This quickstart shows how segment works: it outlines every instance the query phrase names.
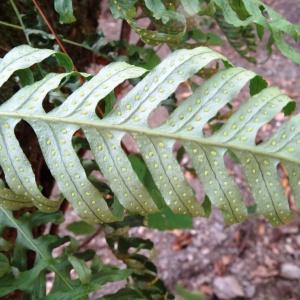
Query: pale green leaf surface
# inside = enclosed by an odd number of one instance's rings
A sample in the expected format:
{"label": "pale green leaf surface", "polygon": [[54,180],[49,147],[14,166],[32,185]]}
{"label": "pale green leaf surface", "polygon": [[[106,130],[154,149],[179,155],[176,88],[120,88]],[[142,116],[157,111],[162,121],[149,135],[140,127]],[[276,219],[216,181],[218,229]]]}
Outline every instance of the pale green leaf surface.
{"label": "pale green leaf surface", "polygon": [[159,19],[162,15],[166,9],[162,1],[160,0],[145,0],[145,4],[148,9],[152,12],[153,12],[155,18]]}
{"label": "pale green leaf surface", "polygon": [[55,53],[55,51],[48,49],[36,49],[26,45],[22,45],[17,47],[13,49],[4,56],[0,63],[0,86],[2,86],[4,82],[6,82],[9,77],[17,70],[21,69],[25,69],[31,66],[36,63],[40,62]]}
{"label": "pale green leaf surface", "polygon": [[[188,134],[195,133],[199,136],[203,136],[203,129],[205,124],[226,104],[232,99],[255,74],[240,68],[231,68],[231,69],[223,71],[214,76],[211,80],[205,83],[199,88],[181,105],[182,109],[173,113],[165,126],[162,126],[162,131],[173,132],[178,132]],[[196,169],[201,171],[197,173],[204,186],[205,190],[213,203],[222,210],[227,212],[225,215],[226,220],[231,222],[244,220],[246,214],[246,210],[239,193],[232,179],[228,176],[224,161],[225,149],[217,149],[213,147],[208,147],[204,148],[197,144],[183,142],[189,152]]]}
{"label": "pale green leaf surface", "polygon": [[121,139],[124,133],[115,131],[110,132],[93,129],[85,129],[86,136],[89,141],[92,150],[95,154],[95,158],[100,167],[102,172],[109,182],[109,184],[123,206],[133,213],[139,213],[145,215],[149,213],[157,211],[157,207],[145,188],[142,184],[133,170],[130,162],[121,147]]}
{"label": "pale green leaf surface", "polygon": [[192,50],[179,50],[169,56],[152,71],[132,90],[125,96],[114,111],[106,118],[106,122],[118,123],[119,124],[123,123],[147,126],[147,119],[149,112],[159,105],[161,101],[167,99],[175,90],[179,84],[189,78],[203,67],[214,60],[219,59],[226,59],[220,54],[204,47],[200,47]]}
{"label": "pale green leaf surface", "polygon": [[[0,114],[2,145],[6,146],[0,160],[7,184],[13,192],[19,196],[24,195],[24,199],[13,198],[8,189],[3,189],[4,198],[12,201],[0,202],[3,207],[16,208],[29,205],[29,201],[44,210],[54,210],[59,203],[44,198],[39,191],[29,163],[23,155],[13,130],[20,120],[26,120],[33,128],[38,138],[46,162],[62,193],[72,204],[81,217],[90,222],[98,223],[116,221],[116,217],[94,185],[90,182],[72,144],[72,138],[75,132],[82,128],[89,143],[96,162],[110,187],[124,208],[130,212],[146,215],[158,211],[158,207],[133,169],[127,155],[121,147],[121,141],[125,133],[129,133],[135,140],[155,183],[168,206],[175,213],[204,216],[203,206],[195,197],[193,190],[185,178],[184,171],[174,156],[173,149],[175,142],[179,141],[191,157],[192,164],[212,204],[220,209],[228,223],[240,222],[248,216],[247,209],[239,189],[234,180],[229,174],[224,159],[229,149],[238,158],[257,205],[257,212],[264,215],[273,224],[286,223],[290,218],[290,210],[288,202],[281,186],[277,168],[280,163],[284,165],[288,173],[293,175],[290,179],[293,191],[299,191],[300,173],[296,167],[299,163],[300,142],[299,116],[294,116],[265,142],[257,145],[255,141],[258,130],[284,108],[291,100],[275,88],[266,88],[256,94],[239,107],[220,129],[209,137],[204,136],[203,131],[207,123],[226,105],[231,102],[256,74],[241,68],[232,67],[219,72],[204,83],[174,111],[164,124],[155,128],[150,128],[147,121],[149,114],[164,100],[174,93],[178,85],[192,76],[205,66],[217,59],[226,59],[221,55],[207,48],[202,47],[191,50],[180,50],[175,52],[148,74],[125,96],[116,105],[109,115],[100,120],[95,111],[96,105],[125,80],[142,76],[146,70],[123,63],[116,63],[106,66],[95,76],[70,95],[62,105],[46,114],[42,106],[43,100],[49,91],[56,88],[68,74],[50,74],[40,81],[22,89],[0,107]],[[16,171],[24,167],[24,173]]]}
{"label": "pale green leaf surface", "polygon": [[181,3],[183,7],[188,14],[192,16],[196,14],[200,11],[201,6],[201,2],[204,2],[200,0],[181,0]]}
{"label": "pale green leaf surface", "polygon": [[[233,150],[236,155],[239,159],[243,167],[254,197],[257,200],[258,212],[263,214],[274,224],[282,223],[288,219],[290,215],[288,204],[278,181],[277,167],[279,160],[269,159],[263,155],[255,155],[248,153]],[[255,140],[256,134],[260,127],[269,121],[291,100],[277,89],[273,88],[268,88],[252,98],[238,109],[238,113],[233,115],[226,124],[213,138],[225,143],[229,142],[238,145],[247,145],[251,146],[255,145]]]}
{"label": "pale green leaf surface", "polygon": [[60,23],[67,24],[72,23],[76,21],[76,19],[73,14],[73,5],[72,0],[55,0],[54,3],[54,7],[57,12],[59,15]]}
{"label": "pale green leaf surface", "polygon": [[[31,167],[30,163],[23,152],[15,136],[14,131],[15,127],[22,119],[12,119],[4,118],[0,120],[0,154],[0,164],[6,175],[6,180],[11,189],[18,195],[22,195],[26,198],[30,198],[34,204],[42,210],[48,212],[58,210],[61,201],[50,201],[42,195],[36,183],[34,174]],[[67,74],[58,74],[60,75],[48,74],[42,81],[38,82],[19,90],[10,100],[1,106],[0,110],[11,111],[17,110],[24,112],[35,113],[43,111],[42,105],[42,101],[49,91],[57,87],[62,79]]]}

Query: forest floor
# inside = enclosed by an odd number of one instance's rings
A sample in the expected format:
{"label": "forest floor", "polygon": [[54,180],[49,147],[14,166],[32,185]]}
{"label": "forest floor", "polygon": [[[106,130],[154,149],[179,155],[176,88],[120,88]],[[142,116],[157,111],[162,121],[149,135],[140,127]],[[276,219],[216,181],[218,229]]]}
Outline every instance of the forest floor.
{"label": "forest floor", "polygon": [[[192,290],[202,291],[208,300],[228,299],[285,300],[300,300],[300,218],[295,220],[291,225],[275,228],[261,219],[256,219],[232,226],[226,226],[218,212],[214,212],[209,219],[195,219],[193,230],[178,230],[163,232],[142,227],[134,230],[133,234],[151,239],[155,245],[155,261],[161,277],[172,290],[179,284]],[[219,50],[235,64],[252,70],[264,76],[271,84],[279,87],[299,103],[300,99],[300,67],[282,56],[278,51],[274,50],[272,56],[266,63],[254,65],[240,58],[229,45],[224,44]],[[291,21],[300,24],[300,0],[269,0],[268,3]],[[101,29],[106,30],[112,38],[117,37],[120,23],[112,20],[106,15],[102,15],[100,21]],[[106,262],[112,262],[113,259],[105,244],[104,238],[101,234],[89,246],[94,246]],[[257,61],[264,61],[267,54],[263,51],[259,51]],[[164,57],[164,52],[160,50]],[[279,118],[279,122],[283,121]]]}

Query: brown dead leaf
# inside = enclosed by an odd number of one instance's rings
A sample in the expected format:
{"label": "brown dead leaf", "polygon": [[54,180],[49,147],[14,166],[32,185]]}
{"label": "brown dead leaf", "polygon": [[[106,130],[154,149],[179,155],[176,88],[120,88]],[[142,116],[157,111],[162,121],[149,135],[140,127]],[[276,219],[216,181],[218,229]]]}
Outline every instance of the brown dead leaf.
{"label": "brown dead leaf", "polygon": [[270,269],[263,265],[259,265],[251,274],[251,276],[254,278],[268,278],[277,276],[279,274],[278,270],[274,269]]}
{"label": "brown dead leaf", "polygon": [[178,251],[182,249],[187,247],[192,241],[192,234],[189,232],[179,230],[175,230],[174,229],[173,234],[177,237],[172,246],[172,250],[174,251]]}
{"label": "brown dead leaf", "polygon": [[267,268],[272,269],[276,269],[277,265],[277,264],[276,260],[273,259],[268,256],[264,257],[264,262],[267,267]]}
{"label": "brown dead leaf", "polygon": [[208,296],[212,296],[213,292],[213,290],[211,286],[207,284],[203,284],[202,286],[201,284],[200,291],[201,293]]}
{"label": "brown dead leaf", "polygon": [[229,255],[224,255],[220,257],[221,258],[217,260],[214,265],[214,269],[215,273],[219,276],[223,276],[227,271],[229,266],[233,260],[233,256]]}
{"label": "brown dead leaf", "polygon": [[264,237],[266,233],[266,228],[265,224],[262,223],[261,222],[258,226],[257,232],[260,237]]}

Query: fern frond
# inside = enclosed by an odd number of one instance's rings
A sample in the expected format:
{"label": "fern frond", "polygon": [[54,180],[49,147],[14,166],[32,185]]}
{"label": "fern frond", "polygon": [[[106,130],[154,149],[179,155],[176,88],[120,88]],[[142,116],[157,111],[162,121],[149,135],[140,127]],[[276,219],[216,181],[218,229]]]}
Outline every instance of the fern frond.
{"label": "fern frond", "polygon": [[[193,94],[176,109],[164,124],[156,128],[150,128],[147,121],[149,114],[175,91],[177,86],[214,60],[227,60],[222,55],[202,46],[192,50],[179,50],[173,53],[140,81],[118,104],[107,116],[100,120],[95,112],[96,105],[118,85],[126,79],[139,77],[145,73],[144,69],[119,62],[108,65],[69,96],[63,104],[47,114],[41,105],[48,92],[59,86],[61,80],[71,74],[50,74],[40,81],[21,89],[0,107],[0,164],[9,188],[1,188],[0,205],[12,209],[33,205],[44,211],[54,211],[61,204],[45,198],[38,189],[32,169],[14,134],[14,128],[22,119],[29,123],[36,134],[46,162],[61,191],[81,216],[90,222],[111,222],[119,219],[108,206],[101,194],[89,180],[72,145],[72,137],[79,128],[83,130],[95,159],[112,190],[124,208],[130,212],[146,215],[160,210],[148,191],[139,179],[120,143],[125,133],[130,133],[139,146],[140,152],[153,178],[167,205],[176,213],[204,216],[203,205],[196,200],[193,190],[187,182],[180,166],[173,154],[174,142],[179,141],[191,157],[193,165],[212,204],[220,209],[228,223],[240,222],[248,217],[247,209],[241,194],[232,177],[228,175],[224,160],[225,154],[229,151],[239,158],[257,205],[257,211],[274,224],[286,223],[291,217],[289,205],[281,186],[277,170],[279,163],[283,164],[289,173],[291,185],[296,194],[300,188],[299,154],[300,150],[299,115],[293,117],[266,142],[256,146],[255,138],[260,127],[271,120],[291,99],[275,88],[267,88],[251,98],[232,115],[224,126],[210,137],[205,137],[203,131],[207,122],[216,116],[220,109],[230,102],[256,74],[243,68],[233,67],[220,71],[195,90]],[[8,53],[1,62],[1,79],[7,72],[11,74],[19,68],[28,67],[46,57],[43,50],[26,64],[11,63],[13,54],[13,62],[21,61],[25,51],[29,52],[34,50],[27,46],[20,46]]]}
{"label": "fern frond", "polygon": [[[284,56],[294,61],[295,63],[300,64],[300,54],[295,47],[291,46],[285,41],[285,37],[288,36],[296,41],[299,39],[300,33],[300,25],[291,23],[270,7],[260,0],[243,0],[239,1],[239,4],[236,4],[237,1],[234,2],[235,5],[226,0],[212,0],[218,8],[222,10],[226,22],[236,27],[245,27],[254,24],[256,24],[265,29],[270,31],[272,38],[272,40]],[[246,12],[248,16],[245,18],[240,16],[235,9],[238,5],[242,5],[242,13]]]}
{"label": "fern frond", "polygon": [[249,25],[242,27],[236,27],[226,22],[223,15],[222,11],[220,9],[216,9],[215,18],[216,21],[223,32],[226,38],[230,44],[240,56],[253,63],[257,62],[253,55],[256,51],[257,47],[256,40],[255,29],[253,25]]}

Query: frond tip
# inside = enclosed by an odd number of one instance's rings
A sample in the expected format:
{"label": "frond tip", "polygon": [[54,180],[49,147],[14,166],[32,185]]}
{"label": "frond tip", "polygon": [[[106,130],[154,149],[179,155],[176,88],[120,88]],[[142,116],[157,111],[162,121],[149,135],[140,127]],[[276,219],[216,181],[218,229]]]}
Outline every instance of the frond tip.
{"label": "frond tip", "polygon": [[[137,143],[141,154],[166,204],[176,213],[204,216],[204,210],[201,203],[197,201],[193,190],[186,180],[184,173],[173,153],[174,142],[179,141],[190,156],[193,166],[212,204],[220,209],[228,223],[241,222],[249,216],[241,192],[228,172],[223,158],[229,150],[237,157],[243,169],[257,206],[257,211],[274,224],[286,223],[291,217],[290,207],[281,185],[277,167],[282,163],[290,176],[290,183],[296,196],[300,190],[300,142],[299,115],[293,117],[266,142],[256,145],[255,140],[258,130],[284,108],[292,100],[275,88],[266,88],[251,98],[239,108],[219,130],[207,138],[203,133],[204,126],[224,108],[256,74],[242,68],[232,67],[222,70],[200,86],[172,113],[164,124],[155,128],[150,128],[147,121],[149,114],[164,100],[168,99],[180,83],[188,79],[214,60],[227,60],[222,55],[202,46],[192,50],[178,50],[172,54],[146,76],[119,102],[111,113],[100,120],[95,112],[96,105],[125,80],[140,77],[146,70],[120,62],[110,64],[70,95],[58,108],[46,113],[42,104],[47,94],[59,86],[62,80],[71,73],[48,74],[43,79],[21,89],[0,107],[0,165],[5,175],[5,184],[0,187],[0,206],[10,209],[34,206],[45,212],[57,211],[61,202],[48,199],[42,194],[36,182],[32,168],[15,135],[14,129],[21,120],[25,120],[35,131],[45,160],[62,193],[71,203],[80,216],[90,222],[103,223],[120,219],[109,206],[97,188],[91,183],[72,145],[72,136],[80,129],[84,132],[96,162],[114,194],[128,212],[146,215],[159,211],[159,207],[137,175],[127,155],[121,147],[121,141],[125,133],[130,133]],[[51,50],[34,49],[27,46],[20,46],[10,51],[0,63],[1,85],[17,70],[29,67],[56,53]]]}

